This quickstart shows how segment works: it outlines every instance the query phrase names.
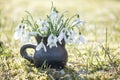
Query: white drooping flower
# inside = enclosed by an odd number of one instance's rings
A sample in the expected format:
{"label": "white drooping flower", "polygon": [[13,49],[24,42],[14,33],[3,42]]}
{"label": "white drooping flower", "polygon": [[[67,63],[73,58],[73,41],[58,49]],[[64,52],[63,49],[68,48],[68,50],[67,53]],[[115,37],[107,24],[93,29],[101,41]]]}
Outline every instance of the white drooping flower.
{"label": "white drooping flower", "polygon": [[[86,41],[83,35],[82,35],[79,36],[79,32],[80,31],[79,27],[83,25],[84,25],[85,22],[79,18],[79,15],[73,15],[72,17],[68,18],[64,16],[64,12],[63,14],[59,14],[57,10],[56,10],[53,6],[49,15],[48,14],[46,19],[40,19],[40,18],[37,20],[35,22],[31,15],[27,17],[20,22],[22,22],[17,28],[15,32],[14,37],[16,39],[24,41],[25,43],[31,40],[28,39],[32,39],[29,37],[34,36],[35,36],[35,37],[39,35],[41,37],[48,37],[47,42],[47,46],[49,46],[51,48],[55,46],[57,47],[57,42],[61,44],[64,42],[65,43],[85,43]],[[36,48],[38,50],[42,48],[46,51],[46,48],[42,41]],[[77,17],[77,18],[74,17],[78,16]],[[32,20],[30,18],[31,16]],[[79,38],[78,39],[78,35],[79,37]]]}
{"label": "white drooping flower", "polygon": [[13,37],[14,37],[15,40],[17,40],[21,38],[22,38],[24,32],[27,25],[22,23],[17,26]]}
{"label": "white drooping flower", "polygon": [[57,37],[54,35],[52,34],[48,37],[47,42],[47,46],[49,46],[51,48],[55,46],[57,47]]}
{"label": "white drooping flower", "polygon": [[47,21],[39,19],[36,21],[36,23],[38,26],[39,27],[48,27],[49,25],[47,22]]}
{"label": "white drooping flower", "polygon": [[28,31],[25,31],[22,37],[23,38],[23,42],[26,43],[28,43],[30,39],[30,35]]}
{"label": "white drooping flower", "polygon": [[84,21],[79,18],[78,18],[74,20],[72,24],[72,26],[74,26],[79,27],[84,25],[86,23]]}
{"label": "white drooping flower", "polygon": [[53,8],[49,16],[53,26],[54,26],[58,23],[58,19],[59,20],[61,16],[59,14],[55,9],[56,8]]}
{"label": "white drooping flower", "polygon": [[86,40],[84,36],[80,34],[77,41],[78,44],[85,43],[86,43]]}
{"label": "white drooping flower", "polygon": [[65,42],[67,42],[66,34],[68,31],[68,29],[67,28],[63,28],[60,32],[59,37],[58,35],[58,40],[61,45],[63,43],[61,42],[64,38]]}
{"label": "white drooping flower", "polygon": [[39,28],[37,30],[41,36],[45,36],[43,35],[47,34],[49,25],[47,21],[41,21],[41,24],[39,24]]}
{"label": "white drooping flower", "polygon": [[58,13],[56,11],[52,11],[50,15],[50,19],[53,21],[58,17]]}
{"label": "white drooping flower", "polygon": [[70,31],[69,31],[67,39],[67,43],[73,43],[75,39],[76,38],[74,38],[76,33],[74,32],[76,31],[72,30]]}
{"label": "white drooping flower", "polygon": [[43,24],[42,25],[42,26],[46,27],[50,27],[49,26],[48,22],[44,20]]}
{"label": "white drooping flower", "polygon": [[39,27],[37,30],[41,32],[47,32],[47,27],[45,26],[41,26],[43,27]]}
{"label": "white drooping flower", "polygon": [[14,34],[14,36],[13,36],[15,40],[20,40],[24,42],[24,43],[28,43],[30,39],[30,33],[28,28],[29,28],[27,25],[27,24],[22,23],[18,25]]}
{"label": "white drooping flower", "polygon": [[44,21],[40,19],[39,18],[36,22],[37,25],[40,26],[41,26]]}
{"label": "white drooping flower", "polygon": [[14,37],[15,40],[21,39],[20,38],[22,35],[23,30],[19,29],[16,31],[15,30]]}
{"label": "white drooping flower", "polygon": [[41,50],[39,49],[44,49],[45,52],[47,52],[47,50],[43,42],[40,42],[36,48],[37,51]]}
{"label": "white drooping flower", "polygon": [[64,38],[65,34],[64,33],[60,33],[59,37],[58,35],[58,40],[61,45],[63,43],[61,42]]}
{"label": "white drooping flower", "polygon": [[42,24],[41,30],[45,32],[47,32],[49,25],[47,22],[48,21],[44,21]]}
{"label": "white drooping flower", "polygon": [[79,38],[82,43],[85,43],[86,41],[85,37],[82,35],[81,34]]}

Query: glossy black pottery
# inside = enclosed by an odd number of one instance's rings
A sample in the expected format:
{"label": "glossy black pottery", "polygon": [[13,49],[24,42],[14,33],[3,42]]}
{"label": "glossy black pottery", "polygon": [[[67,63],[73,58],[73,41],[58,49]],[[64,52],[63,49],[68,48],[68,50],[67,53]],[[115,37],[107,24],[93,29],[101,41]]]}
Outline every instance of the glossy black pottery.
{"label": "glossy black pottery", "polygon": [[[32,63],[38,68],[39,67],[43,67],[41,66],[45,65],[51,68],[64,68],[66,64],[68,57],[67,52],[65,48],[65,43],[63,39],[62,44],[57,43],[58,46],[56,47],[49,48],[49,46],[47,46],[47,37],[42,38],[44,39],[43,42],[45,44],[47,51],[46,53],[43,49],[41,49],[38,51],[36,51],[36,45],[30,44],[26,44],[21,47],[20,52],[21,56],[26,59]],[[33,57],[28,54],[26,50],[27,48],[31,48],[35,50],[35,52],[33,56]],[[38,34],[35,38],[36,38],[37,43],[38,45],[41,41],[42,37],[41,38]]]}

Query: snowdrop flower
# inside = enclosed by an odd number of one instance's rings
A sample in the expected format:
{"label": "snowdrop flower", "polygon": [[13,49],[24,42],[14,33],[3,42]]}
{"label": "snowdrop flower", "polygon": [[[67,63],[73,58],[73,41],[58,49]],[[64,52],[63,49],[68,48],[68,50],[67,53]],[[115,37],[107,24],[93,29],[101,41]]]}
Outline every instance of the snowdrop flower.
{"label": "snowdrop flower", "polygon": [[67,43],[71,43],[74,42],[75,39],[74,38],[76,33],[74,32],[76,31],[71,30],[69,33],[69,35],[67,39]]}
{"label": "snowdrop flower", "polygon": [[45,32],[47,32],[49,25],[47,22],[48,21],[44,21],[42,24],[41,30]]}
{"label": "snowdrop flower", "polygon": [[24,31],[23,24],[19,24],[17,27],[13,37],[14,37],[15,40],[17,40],[21,38],[23,34]]}
{"label": "snowdrop flower", "polygon": [[79,27],[84,25],[86,23],[78,17],[77,19],[73,21],[72,26],[75,26]]}
{"label": "snowdrop flower", "polygon": [[42,23],[41,21],[41,26],[39,26],[39,28],[37,30],[41,36],[42,36],[48,33],[48,29],[49,25],[47,21],[43,21]]}
{"label": "snowdrop flower", "polygon": [[64,38],[65,34],[61,32],[59,36],[58,35],[58,40],[61,45],[63,43],[61,42]]}
{"label": "snowdrop flower", "polygon": [[[64,17],[64,14],[62,14],[60,15],[57,10],[53,7],[52,8],[52,9],[50,13],[47,17],[47,19],[39,19],[34,22],[33,20],[29,20],[29,18],[26,18],[30,21],[28,22],[27,23],[26,19],[23,19],[21,24],[19,24],[15,32],[14,37],[16,40],[20,40],[19,39],[25,42],[25,43],[29,41],[31,36],[35,36],[36,37],[38,35],[42,37],[48,37],[47,42],[47,46],[49,46],[51,48],[55,46],[57,47],[57,43],[58,41],[61,45],[63,42],[62,43],[63,39],[65,43],[85,43],[86,41],[83,35],[81,35],[79,36],[79,30],[78,28],[82,25],[84,25],[85,22],[80,19],[79,16],[79,15],[73,15],[72,17],[68,18]],[[36,48],[36,50],[42,49],[43,48],[45,52],[46,50],[46,45],[43,44],[43,40]],[[74,19],[74,17],[75,17],[77,16],[77,19]],[[73,29],[77,27],[78,30],[75,29]],[[79,37],[78,39],[78,35]],[[27,24],[24,24],[25,23]]]}
{"label": "snowdrop flower", "polygon": [[64,39],[67,43],[66,33],[68,32],[68,29],[67,28],[63,28],[60,33],[57,39],[58,39],[59,43],[62,44],[62,42],[60,42]]}
{"label": "snowdrop flower", "polygon": [[39,35],[41,36],[45,36],[47,33],[47,28],[45,27],[41,27],[37,29]]}
{"label": "snowdrop flower", "polygon": [[85,37],[82,35],[80,35],[79,38],[82,43],[85,43],[86,41]]}
{"label": "snowdrop flower", "polygon": [[36,22],[36,23],[38,26],[42,25],[42,24],[44,21],[40,19],[39,18]]}
{"label": "snowdrop flower", "polygon": [[49,27],[49,25],[47,21],[44,21],[42,25],[42,26]]}
{"label": "snowdrop flower", "polygon": [[40,27],[48,27],[49,25],[47,22],[47,21],[39,19],[36,21],[36,24]]}
{"label": "snowdrop flower", "polygon": [[51,49],[54,45],[55,46],[57,47],[57,37],[52,34],[48,37],[47,42],[47,47],[48,45]]}
{"label": "snowdrop flower", "polygon": [[56,11],[52,11],[50,15],[50,19],[53,21],[58,17],[58,13]]}
{"label": "snowdrop flower", "polygon": [[30,38],[29,32],[25,31],[22,37],[24,42],[25,43],[29,42]]}
{"label": "snowdrop flower", "polygon": [[18,30],[14,33],[14,39],[16,40],[20,39],[21,35],[22,37],[22,32],[24,32],[20,29]]}
{"label": "snowdrop flower", "polygon": [[45,52],[47,52],[47,50],[43,42],[39,43],[39,44],[36,48],[37,51],[41,50],[39,49],[44,49]]}
{"label": "snowdrop flower", "polygon": [[53,8],[49,16],[51,21],[53,25],[54,26],[55,26],[61,16],[59,15],[55,8]]}
{"label": "snowdrop flower", "polygon": [[37,29],[44,32],[48,32],[46,31],[48,30],[46,26],[43,26],[39,28]]}
{"label": "snowdrop flower", "polygon": [[19,39],[25,43],[27,43],[29,41],[30,37],[29,31],[27,31],[28,29],[27,24],[22,23],[18,25],[14,34],[14,36],[13,36],[15,40],[19,40]]}
{"label": "snowdrop flower", "polygon": [[79,44],[87,42],[86,41],[85,37],[84,36],[80,34],[80,35],[77,42]]}

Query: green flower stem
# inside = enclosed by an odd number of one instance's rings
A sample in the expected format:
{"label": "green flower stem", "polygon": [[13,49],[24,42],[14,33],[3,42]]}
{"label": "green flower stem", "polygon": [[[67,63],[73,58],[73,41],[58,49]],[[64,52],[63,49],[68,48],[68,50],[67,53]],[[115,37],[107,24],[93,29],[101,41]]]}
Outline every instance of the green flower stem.
{"label": "green flower stem", "polygon": [[[68,24],[68,27],[69,25],[70,22],[73,18],[78,16],[78,14],[76,14],[72,16],[69,20],[67,24]],[[71,26],[72,24],[73,23],[70,24]]]}

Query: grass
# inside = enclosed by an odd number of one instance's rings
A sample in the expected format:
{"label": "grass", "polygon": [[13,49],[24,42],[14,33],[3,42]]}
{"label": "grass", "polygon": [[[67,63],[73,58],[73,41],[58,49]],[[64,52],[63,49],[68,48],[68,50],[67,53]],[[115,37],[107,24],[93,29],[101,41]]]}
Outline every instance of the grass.
{"label": "grass", "polygon": [[65,69],[61,70],[49,69],[41,70],[40,68],[36,68],[26,60],[21,57],[19,51],[19,50],[22,45],[23,44],[17,41],[14,41],[13,36],[14,31],[16,26],[20,21],[22,17],[26,15],[25,10],[30,11],[33,15],[35,17],[42,16],[43,19],[48,12],[49,14],[49,10],[51,6],[51,1],[43,0],[38,1],[36,0],[35,1],[29,0],[16,0],[18,1],[12,0],[7,1],[5,0],[1,0],[0,3],[0,80],[119,80],[120,78],[120,25],[120,14],[119,16],[120,8],[120,1],[118,0],[75,0],[77,1],[69,0],[58,0],[54,1],[54,4],[60,12],[68,10],[67,16],[70,16],[74,14],[79,13],[81,18],[86,21],[86,25],[82,29],[82,33],[86,36],[87,40],[87,43],[79,46],[75,45],[66,45],[66,48],[68,52],[69,57],[68,58],[68,62]]}

